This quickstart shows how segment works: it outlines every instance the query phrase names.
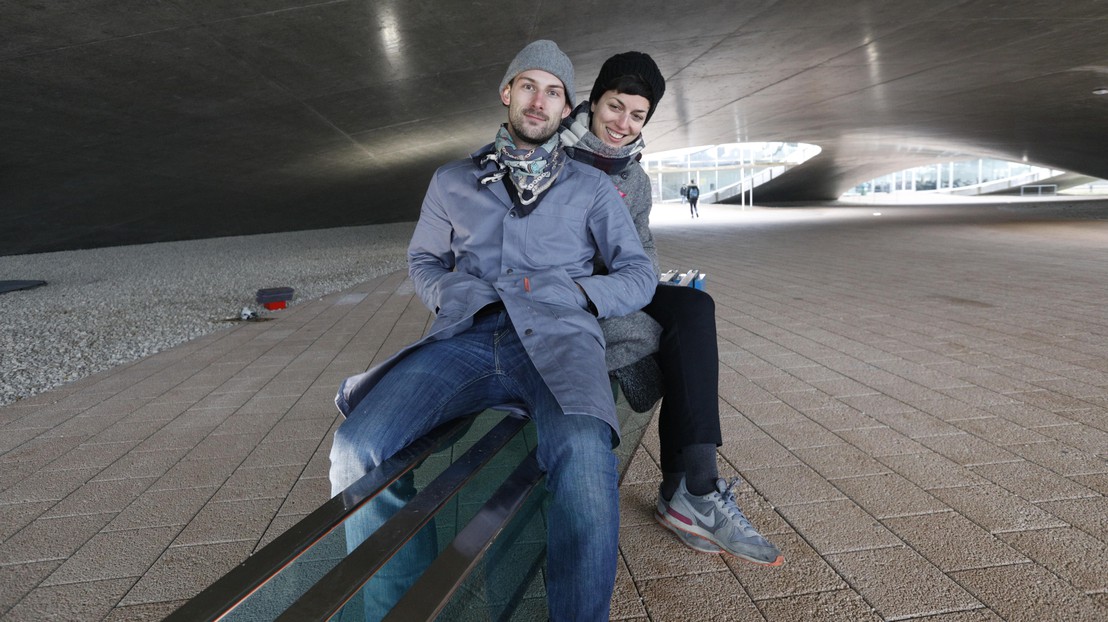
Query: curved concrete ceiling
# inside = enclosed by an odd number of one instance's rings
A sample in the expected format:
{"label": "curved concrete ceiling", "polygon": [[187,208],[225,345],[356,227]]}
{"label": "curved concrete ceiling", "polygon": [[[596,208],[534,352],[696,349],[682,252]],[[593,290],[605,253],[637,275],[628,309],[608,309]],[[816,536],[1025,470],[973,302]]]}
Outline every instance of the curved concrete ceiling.
{"label": "curved concrete ceiling", "polygon": [[684,4],[661,0],[511,3],[336,0],[135,0],[31,3],[0,1],[0,254],[413,220],[432,169],[489,141],[504,115],[494,92],[510,57],[532,38],[556,40],[576,63],[579,95],[585,96],[602,61],[613,53],[636,48],[655,56],[668,80],[667,94],[645,133],[651,151],[706,144],[748,141],[805,141],[823,147],[821,155],[760,193],[759,200],[830,200],[855,184],[906,167],[962,156],[983,156],[1035,163],[1102,178],[1108,177],[1108,98],[1092,92],[1108,86],[1108,8],[1102,0],[1058,2],[974,0],[765,0]]}

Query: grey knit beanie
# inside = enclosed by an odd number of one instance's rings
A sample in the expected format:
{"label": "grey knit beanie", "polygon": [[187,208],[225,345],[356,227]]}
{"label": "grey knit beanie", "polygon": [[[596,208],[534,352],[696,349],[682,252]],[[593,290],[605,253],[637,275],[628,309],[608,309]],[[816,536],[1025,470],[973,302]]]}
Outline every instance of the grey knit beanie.
{"label": "grey knit beanie", "polygon": [[548,72],[560,79],[564,86],[568,104],[572,107],[575,105],[574,88],[574,70],[572,62],[552,40],[536,40],[522,49],[511,62],[498,90],[503,91],[504,87],[522,72],[529,70],[536,69]]}

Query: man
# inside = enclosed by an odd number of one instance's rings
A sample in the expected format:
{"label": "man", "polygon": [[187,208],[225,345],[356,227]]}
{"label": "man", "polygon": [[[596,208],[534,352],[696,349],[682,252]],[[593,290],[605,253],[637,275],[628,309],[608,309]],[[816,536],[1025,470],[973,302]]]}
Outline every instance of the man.
{"label": "man", "polygon": [[690,180],[690,182],[686,189],[686,195],[690,205],[690,209],[691,217],[694,218],[698,217],[697,203],[699,196],[699,189],[695,180]]}
{"label": "man", "polygon": [[[421,299],[436,315],[428,336],[367,373],[345,380],[335,401],[347,418],[335,435],[330,476],[334,495],[418,437],[442,422],[496,406],[509,406],[534,419],[538,433],[538,456],[552,500],[548,515],[547,598],[552,620],[607,619],[618,554],[618,499],[616,459],[610,448],[618,441],[618,425],[605,364],[604,344],[597,318],[626,314],[645,305],[653,294],[657,279],[625,206],[611,182],[597,170],[566,158],[555,131],[573,107],[573,67],[567,56],[551,41],[540,40],[527,45],[511,63],[500,86],[500,100],[508,109],[508,122],[501,127],[494,142],[467,159],[446,164],[433,175],[409,249],[409,274]],[[593,277],[593,258],[598,251],[611,272]]]}

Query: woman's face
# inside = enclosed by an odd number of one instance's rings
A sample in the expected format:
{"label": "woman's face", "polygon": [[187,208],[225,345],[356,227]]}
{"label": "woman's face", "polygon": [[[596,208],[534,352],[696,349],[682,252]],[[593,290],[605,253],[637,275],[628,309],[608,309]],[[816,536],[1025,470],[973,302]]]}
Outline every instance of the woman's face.
{"label": "woman's face", "polygon": [[650,101],[643,96],[621,93],[615,90],[609,90],[601,95],[597,101],[591,104],[592,120],[590,130],[605,143],[614,147],[627,146],[639,136],[650,108]]}

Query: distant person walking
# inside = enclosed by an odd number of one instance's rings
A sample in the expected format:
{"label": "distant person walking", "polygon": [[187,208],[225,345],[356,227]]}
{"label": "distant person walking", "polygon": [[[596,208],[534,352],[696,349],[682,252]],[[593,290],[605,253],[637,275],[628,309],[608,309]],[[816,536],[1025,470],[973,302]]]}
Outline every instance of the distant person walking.
{"label": "distant person walking", "polygon": [[695,181],[696,180],[690,180],[690,182],[686,189],[686,196],[689,202],[690,208],[690,213],[692,218],[695,218],[699,216],[697,208],[697,204],[699,196],[699,189]]}

